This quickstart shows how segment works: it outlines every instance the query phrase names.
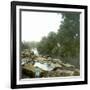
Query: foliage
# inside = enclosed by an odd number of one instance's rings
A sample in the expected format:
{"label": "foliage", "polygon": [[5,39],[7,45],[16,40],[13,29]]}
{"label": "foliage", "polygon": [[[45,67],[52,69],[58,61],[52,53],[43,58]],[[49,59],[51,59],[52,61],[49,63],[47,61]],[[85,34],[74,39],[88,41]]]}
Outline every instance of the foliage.
{"label": "foliage", "polygon": [[70,13],[66,12],[64,13],[62,13],[62,20],[64,21],[62,21],[57,33],[53,32],[50,32],[47,37],[43,37],[39,44],[38,45],[38,50],[40,54],[45,55],[49,55],[53,57],[58,57],[62,59],[63,61],[68,62],[72,64],[77,65],[79,68],[79,55],[80,49],[79,51],[80,47],[80,13],[72,12],[74,13],[68,12]]}
{"label": "foliage", "polygon": [[[38,45],[37,50],[38,48],[39,54],[45,55],[49,55],[52,56],[53,52],[55,51],[54,48],[56,44],[56,33],[52,32],[50,32],[47,37],[43,37],[42,39]],[[55,53],[54,52],[54,54],[55,54]]]}
{"label": "foliage", "polygon": [[33,48],[36,48],[38,43],[38,42],[33,41],[31,42],[21,42],[21,48],[22,50],[26,49],[30,49],[29,50]]}
{"label": "foliage", "polygon": [[22,50],[25,49],[37,48],[38,51],[40,55],[48,55],[54,58],[59,58],[65,62],[65,63],[69,63],[74,65],[79,68],[79,64],[80,60],[79,61],[80,45],[80,13],[74,12],[64,12],[66,13],[61,13],[62,15],[62,21],[57,32],[58,33],[53,32],[49,32],[47,36],[45,38],[45,36],[42,38],[40,42],[22,42],[21,46]]}

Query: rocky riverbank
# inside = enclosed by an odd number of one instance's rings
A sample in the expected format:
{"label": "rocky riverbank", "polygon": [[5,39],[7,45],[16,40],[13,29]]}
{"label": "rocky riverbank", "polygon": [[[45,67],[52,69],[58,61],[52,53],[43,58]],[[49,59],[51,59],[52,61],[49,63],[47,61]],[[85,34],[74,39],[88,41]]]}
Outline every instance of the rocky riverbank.
{"label": "rocky riverbank", "polygon": [[[80,70],[75,67],[75,66],[68,63],[64,63],[59,59],[55,59],[48,56],[41,56],[39,55],[37,56],[31,53],[33,55],[28,55],[28,52],[26,56],[25,55],[21,55],[23,56],[21,61],[22,73],[22,78],[36,78],[51,77],[59,77],[74,76],[79,76],[80,74]],[[25,76],[27,77],[24,77]]]}

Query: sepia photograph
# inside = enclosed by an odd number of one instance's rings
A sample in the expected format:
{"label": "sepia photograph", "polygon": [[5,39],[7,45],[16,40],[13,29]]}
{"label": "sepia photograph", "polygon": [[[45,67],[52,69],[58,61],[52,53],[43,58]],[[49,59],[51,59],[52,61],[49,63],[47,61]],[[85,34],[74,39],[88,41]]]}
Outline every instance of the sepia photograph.
{"label": "sepia photograph", "polygon": [[62,77],[75,76],[79,76],[80,74],[80,13],[76,12],[50,12],[28,11],[22,11],[21,18],[22,23],[21,28],[21,49],[21,59],[20,57],[21,63],[21,78],[40,78],[57,77]]}

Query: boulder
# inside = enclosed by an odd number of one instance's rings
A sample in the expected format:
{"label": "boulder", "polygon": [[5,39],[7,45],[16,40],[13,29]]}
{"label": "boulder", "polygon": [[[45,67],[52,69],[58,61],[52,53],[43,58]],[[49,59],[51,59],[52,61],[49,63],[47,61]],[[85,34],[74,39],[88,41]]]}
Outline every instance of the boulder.
{"label": "boulder", "polygon": [[31,64],[24,64],[26,65],[22,66],[22,73],[29,77],[34,78],[35,76],[35,72],[34,74],[35,69],[33,65]]}
{"label": "boulder", "polygon": [[79,69],[75,69],[73,75],[74,76],[79,76],[80,74],[80,70]]}

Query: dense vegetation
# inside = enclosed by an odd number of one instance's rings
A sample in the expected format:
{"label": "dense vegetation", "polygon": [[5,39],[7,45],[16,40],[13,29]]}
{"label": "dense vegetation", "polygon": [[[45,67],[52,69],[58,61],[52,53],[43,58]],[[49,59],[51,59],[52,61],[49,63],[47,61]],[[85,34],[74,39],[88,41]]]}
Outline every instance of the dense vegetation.
{"label": "dense vegetation", "polygon": [[62,21],[60,25],[58,31],[57,29],[57,33],[53,32],[49,32],[46,38],[45,35],[40,42],[23,42],[21,45],[22,50],[26,49],[30,49],[35,47],[37,48],[40,55],[49,55],[51,57],[56,58],[60,58],[63,62],[72,64],[79,68],[80,64],[79,66],[80,62],[79,64],[80,59],[79,61],[80,56],[79,58],[80,48],[80,13],[72,12],[73,13],[68,12],[70,13],[62,13]]}

